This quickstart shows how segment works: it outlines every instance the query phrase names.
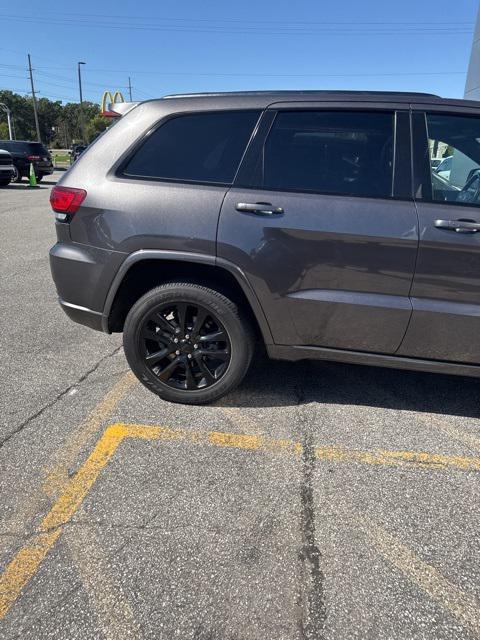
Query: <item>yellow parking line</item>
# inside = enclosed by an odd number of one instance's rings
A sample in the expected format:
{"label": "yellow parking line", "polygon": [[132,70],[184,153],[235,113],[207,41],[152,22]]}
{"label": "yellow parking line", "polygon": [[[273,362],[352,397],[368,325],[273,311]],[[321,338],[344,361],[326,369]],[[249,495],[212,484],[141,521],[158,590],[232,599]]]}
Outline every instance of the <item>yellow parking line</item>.
{"label": "yellow parking line", "polygon": [[24,587],[35,574],[43,560],[58,538],[61,532],[61,528],[47,533],[41,533],[34,535],[31,541],[22,547],[14,558],[6,568],[0,579],[0,620],[4,617]]}
{"label": "yellow parking line", "polygon": [[[63,526],[72,518],[99,475],[116,451],[120,443],[126,438],[181,441],[247,450],[287,453],[299,456],[303,450],[302,445],[286,439],[273,439],[260,436],[212,431],[204,432],[177,430],[156,426],[118,423],[107,427],[88,458],[72,479],[41,523],[38,534],[20,550],[0,577],[0,619],[4,617],[25,586],[35,574],[41,563],[60,535]],[[473,458],[404,451],[364,451],[350,450],[337,447],[316,447],[315,454],[318,459],[336,462],[355,462],[370,465],[409,466],[439,470],[454,469],[464,471],[480,471],[480,458]]]}
{"label": "yellow parking line", "polygon": [[411,451],[395,451],[378,449],[370,451],[352,450],[336,447],[321,447],[315,449],[316,458],[324,460],[356,462],[369,465],[396,466],[445,470],[450,468],[465,471],[480,471],[480,458],[476,457],[457,456]]}
{"label": "yellow parking line", "polygon": [[81,452],[119,403],[138,380],[130,371],[122,376],[93,409],[86,420],[74,432],[65,445],[61,449],[57,458],[58,462],[46,471],[46,476],[43,487],[46,493],[52,497],[64,488],[69,481],[68,472],[69,468],[74,465]]}
{"label": "yellow parking line", "polygon": [[380,554],[402,573],[426,592],[431,599],[437,601],[461,622],[463,626],[468,627],[474,631],[476,637],[480,637],[480,609],[475,598],[466,593],[450,582],[433,567],[425,562],[416,554],[391,534],[370,519],[359,515],[352,517],[370,543],[378,550]]}
{"label": "yellow parking line", "polygon": [[33,537],[31,542],[27,543],[17,554],[0,577],[0,620],[4,617],[25,586],[36,573],[41,563],[58,538],[62,531],[62,525],[69,521],[87,494],[101,471],[106,465],[114,453],[124,436],[124,429],[114,426],[107,428],[87,460],[72,479],[64,493],[60,496],[40,525],[40,532]]}
{"label": "yellow parking line", "polygon": [[80,505],[94,483],[102,469],[107,465],[125,435],[125,431],[122,425],[114,425],[107,428],[90,455],[86,461],[72,479],[63,494],[59,497],[50,511],[40,525],[40,531],[47,531],[59,527],[69,521]]}

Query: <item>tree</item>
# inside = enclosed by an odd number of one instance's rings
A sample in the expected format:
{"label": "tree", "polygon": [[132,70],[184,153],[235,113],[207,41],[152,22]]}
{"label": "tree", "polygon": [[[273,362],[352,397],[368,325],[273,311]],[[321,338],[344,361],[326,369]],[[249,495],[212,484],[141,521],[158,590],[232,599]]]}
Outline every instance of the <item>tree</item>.
{"label": "tree", "polygon": [[[31,98],[27,96],[22,96],[9,91],[2,91],[0,93],[0,101],[6,104],[11,110],[16,139],[36,139],[33,105]],[[0,121],[6,121],[6,113],[0,113]]]}
{"label": "tree", "polygon": [[86,134],[88,143],[92,142],[95,138],[107,128],[111,123],[108,118],[106,118],[98,114],[93,117],[88,123],[86,127]]}
{"label": "tree", "polygon": [[38,113],[41,138],[45,144],[49,145],[55,136],[55,128],[59,119],[61,118],[62,112],[62,105],[60,101],[53,102],[45,98],[40,98],[38,101]]}
{"label": "tree", "polygon": [[[111,123],[99,115],[100,109],[96,103],[84,102],[81,108],[80,103],[68,103],[64,105],[58,101],[52,101],[46,98],[40,98],[37,102],[40,133],[43,143],[61,148],[70,147],[73,142],[90,142]],[[1,90],[0,95],[0,101],[6,104],[11,110],[14,128],[14,137],[18,140],[36,140],[36,132],[32,97],[28,96],[23,96],[10,91]],[[5,113],[0,112],[0,139],[8,138],[8,130]]]}

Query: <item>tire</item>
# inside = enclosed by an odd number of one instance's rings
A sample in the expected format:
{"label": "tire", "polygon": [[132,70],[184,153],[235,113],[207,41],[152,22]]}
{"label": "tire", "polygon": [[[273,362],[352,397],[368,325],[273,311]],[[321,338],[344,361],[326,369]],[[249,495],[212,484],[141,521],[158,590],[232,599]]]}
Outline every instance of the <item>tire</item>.
{"label": "tire", "polygon": [[0,178],[0,187],[4,187],[10,184],[10,178]]}
{"label": "tire", "polygon": [[12,175],[11,181],[16,183],[20,183],[21,182],[23,177],[21,172],[15,164],[14,166],[14,171]]}
{"label": "tire", "polygon": [[239,385],[248,370],[254,352],[254,333],[250,322],[234,302],[213,289],[188,282],[171,282],[151,290],[135,303],[128,314],[124,325],[123,341],[126,358],[133,372],[143,385],[166,401],[197,405],[210,403],[225,395]]}
{"label": "tire", "polygon": [[36,180],[37,182],[41,182],[44,177],[43,173],[42,175],[40,175],[36,176]]}

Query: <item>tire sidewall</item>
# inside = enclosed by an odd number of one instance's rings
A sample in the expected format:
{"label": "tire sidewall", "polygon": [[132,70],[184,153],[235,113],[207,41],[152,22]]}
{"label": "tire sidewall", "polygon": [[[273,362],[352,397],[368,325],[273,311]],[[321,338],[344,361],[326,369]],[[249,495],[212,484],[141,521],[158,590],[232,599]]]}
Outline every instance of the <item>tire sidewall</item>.
{"label": "tire sidewall", "polygon": [[14,166],[14,172],[12,175],[11,181],[17,183],[21,182],[23,177],[21,172],[19,168],[15,165]]}

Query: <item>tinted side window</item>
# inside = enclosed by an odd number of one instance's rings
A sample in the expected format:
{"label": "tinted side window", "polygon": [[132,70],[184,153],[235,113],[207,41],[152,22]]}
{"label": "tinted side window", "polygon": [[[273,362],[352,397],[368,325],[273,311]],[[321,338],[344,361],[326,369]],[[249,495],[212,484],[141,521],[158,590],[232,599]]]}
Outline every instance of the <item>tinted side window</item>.
{"label": "tinted side window", "polygon": [[430,170],[433,200],[474,205],[480,205],[480,118],[475,117],[434,114],[427,114],[427,125],[429,142]]}
{"label": "tinted side window", "polygon": [[228,184],[232,182],[251,134],[259,116],[259,112],[245,111],[202,113],[176,116],[152,132],[128,162],[123,171],[125,175],[139,177],[148,177],[160,179],[221,183]]}
{"label": "tinted side window", "polygon": [[394,132],[394,113],[331,111],[294,111],[278,113],[265,145],[263,163],[263,188],[363,196],[392,197]]}

